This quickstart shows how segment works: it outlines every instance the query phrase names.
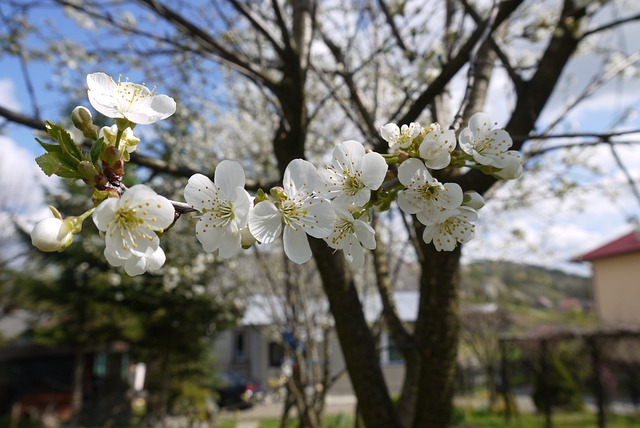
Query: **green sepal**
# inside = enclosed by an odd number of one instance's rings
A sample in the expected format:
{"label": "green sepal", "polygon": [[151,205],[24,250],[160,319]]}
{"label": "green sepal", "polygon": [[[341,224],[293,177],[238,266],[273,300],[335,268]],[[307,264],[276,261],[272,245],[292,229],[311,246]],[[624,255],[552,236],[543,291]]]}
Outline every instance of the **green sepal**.
{"label": "green sepal", "polygon": [[100,157],[101,152],[104,145],[104,138],[101,137],[94,142],[90,150],[91,160],[92,164],[96,164]]}

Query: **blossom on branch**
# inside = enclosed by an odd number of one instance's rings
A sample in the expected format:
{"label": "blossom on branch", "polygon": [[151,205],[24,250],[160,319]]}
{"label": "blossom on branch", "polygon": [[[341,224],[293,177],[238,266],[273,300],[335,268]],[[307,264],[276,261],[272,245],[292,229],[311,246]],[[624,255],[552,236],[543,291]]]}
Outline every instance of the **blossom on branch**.
{"label": "blossom on branch", "polygon": [[432,177],[424,163],[418,159],[412,158],[403,162],[398,169],[398,178],[401,184],[405,185],[405,189],[398,192],[397,202],[400,208],[405,212],[409,214],[417,214],[418,220],[425,224],[426,219],[437,216],[442,209],[454,209],[461,205],[463,200],[463,193],[461,187],[455,183],[446,183],[444,185]]}
{"label": "blossom on branch", "polygon": [[332,163],[319,171],[325,185],[321,193],[334,201],[336,205],[345,206],[353,204],[363,206],[369,201],[372,190],[377,190],[384,180],[388,167],[385,160],[379,153],[373,152],[366,153],[363,145],[359,141],[349,140],[336,145],[332,153]]}
{"label": "blossom on branch", "polygon": [[337,250],[342,250],[345,258],[352,266],[358,268],[364,266],[365,256],[365,250],[372,250],[376,248],[375,233],[374,229],[367,223],[359,219],[355,219],[349,211],[340,207],[336,207],[336,216],[332,231],[330,235],[324,239],[328,246]]}
{"label": "blossom on branch", "polygon": [[99,113],[111,118],[123,118],[133,123],[140,124],[150,124],[168,117],[176,112],[176,104],[173,98],[162,94],[158,95],[143,84],[132,83],[127,80],[123,81],[119,77],[117,83],[110,75],[100,72],[87,75],[88,97],[91,104]]}
{"label": "blossom on branch", "polygon": [[218,251],[221,258],[229,258],[240,252],[242,240],[241,231],[248,223],[251,202],[250,196],[244,188],[245,182],[245,174],[241,165],[234,161],[224,160],[217,165],[213,182],[207,177],[201,174],[194,174],[189,180],[184,192],[185,199],[191,207],[202,213],[196,227],[196,235],[206,252]]}
{"label": "blossom on branch", "polygon": [[418,122],[411,122],[410,125],[403,125],[400,127],[394,123],[387,124],[381,127],[379,131],[383,139],[388,142],[390,149],[403,149],[407,148],[412,144],[414,139],[420,135],[422,129]]}
{"label": "blossom on branch", "polygon": [[437,251],[453,251],[459,243],[462,244],[471,240],[475,234],[475,226],[469,222],[477,220],[477,213],[472,209],[466,206],[462,206],[455,209],[448,209],[442,210],[435,216],[428,218],[425,227],[423,234],[423,240],[427,243],[432,242]]}
{"label": "blossom on branch", "polygon": [[116,267],[124,266],[124,270],[128,275],[133,276],[144,274],[148,271],[155,271],[161,268],[164,264],[166,260],[166,256],[162,248],[158,246],[154,252],[150,249],[142,256],[132,255],[127,259],[118,257],[115,253],[109,252],[105,249],[104,254],[109,264]]}
{"label": "blossom on branch", "polygon": [[461,131],[459,138],[459,142],[460,146],[465,153],[472,155],[474,160],[482,165],[492,166],[498,168],[505,168],[510,161],[506,153],[508,149],[512,146],[512,140],[508,132],[503,129],[493,129],[494,124],[489,116],[485,113],[476,113],[469,119],[469,126]]}
{"label": "blossom on branch", "polygon": [[425,128],[423,128],[421,132],[423,139],[419,147],[419,155],[424,161],[427,167],[433,169],[442,169],[448,167],[451,161],[451,154],[455,148],[456,140],[455,134],[453,130],[442,130],[440,124],[434,123]]}
{"label": "blossom on branch", "polygon": [[93,213],[93,220],[99,230],[105,233],[105,240],[106,244],[105,253],[107,260],[129,260],[132,256],[148,258],[152,256],[159,247],[159,238],[156,232],[161,232],[173,223],[175,211],[171,202],[145,185],[135,185],[129,189],[119,198],[109,198],[100,203]]}
{"label": "blossom on branch", "polygon": [[294,159],[285,169],[282,188],[275,192],[276,201],[264,200],[256,204],[249,219],[249,227],[253,236],[261,243],[272,243],[282,232],[285,253],[289,259],[299,264],[307,262],[312,255],[306,234],[318,238],[326,238],[331,234],[335,212],[330,201],[319,196],[318,192],[322,184],[320,177],[314,166],[307,161],[300,159]]}

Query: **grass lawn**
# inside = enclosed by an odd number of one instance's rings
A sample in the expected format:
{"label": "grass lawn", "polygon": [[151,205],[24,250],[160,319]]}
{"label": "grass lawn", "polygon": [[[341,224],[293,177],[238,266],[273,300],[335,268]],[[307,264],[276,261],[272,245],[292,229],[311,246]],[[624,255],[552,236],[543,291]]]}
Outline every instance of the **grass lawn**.
{"label": "grass lawn", "polygon": [[[504,416],[491,414],[484,412],[465,412],[464,420],[453,427],[456,428],[540,428],[544,426],[544,417],[540,415],[522,415],[513,417],[510,423],[506,423]],[[597,418],[595,414],[587,413],[558,413],[553,414],[552,420],[554,428],[597,428]],[[640,416],[633,417],[629,416],[607,415],[607,428],[621,428],[640,427]],[[351,416],[341,415],[332,415],[325,418],[323,428],[351,428],[353,425]],[[258,428],[279,428],[279,419],[262,419],[259,423]],[[219,428],[235,428],[234,421],[225,420]],[[289,424],[288,428],[297,428],[297,423],[294,421]]]}
{"label": "grass lawn", "polygon": [[[544,417],[541,415],[530,414],[517,416],[512,418],[511,423],[506,422],[504,416],[485,413],[476,413],[466,412],[464,421],[455,426],[461,428],[500,428],[505,427],[514,428],[540,428],[544,426]],[[554,413],[552,418],[553,426],[557,428],[597,428],[597,415],[589,413],[559,413]],[[640,427],[640,416],[633,417],[629,416],[607,415],[607,428]]]}

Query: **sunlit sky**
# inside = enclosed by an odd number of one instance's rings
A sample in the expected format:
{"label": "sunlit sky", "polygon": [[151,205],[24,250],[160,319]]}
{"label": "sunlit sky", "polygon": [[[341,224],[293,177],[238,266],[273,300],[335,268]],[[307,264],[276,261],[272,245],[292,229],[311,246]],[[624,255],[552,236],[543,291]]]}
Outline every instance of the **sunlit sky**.
{"label": "sunlit sky", "polygon": [[[576,153],[589,165],[598,167],[602,174],[591,174],[586,167],[569,170],[585,187],[562,200],[543,197],[530,205],[503,212],[498,203],[490,202],[481,212],[476,237],[464,250],[465,260],[489,259],[508,260],[568,269],[588,274],[588,266],[578,266],[568,261],[631,230],[630,218],[640,218],[640,202],[633,195],[623,171],[617,164],[608,146],[586,148]],[[556,132],[607,132],[623,110],[628,109],[631,118],[625,123],[625,129],[640,129],[639,103],[640,83],[637,65],[631,68],[636,77],[624,81],[617,79],[606,85],[571,113]],[[39,170],[34,160],[42,151],[35,141],[32,130],[13,124],[8,124],[3,128],[0,140],[0,177],[4,186],[15,187],[20,183],[35,182],[34,189],[47,179]],[[584,54],[571,62],[567,74],[573,76],[560,86],[538,125],[540,131],[561,112],[567,100],[576,95],[589,81],[591,74],[586,72],[599,66],[599,59]],[[33,109],[19,63],[14,59],[5,56],[0,61],[0,105],[32,116]],[[46,66],[30,69],[42,117],[54,121],[60,118],[60,95],[51,89],[58,77],[55,71]],[[501,125],[505,123],[513,102],[513,95],[506,75],[499,73],[492,86],[490,101],[485,110]],[[34,221],[49,215],[45,207],[43,191],[20,192],[24,200],[14,205],[22,207],[22,213]],[[640,145],[624,145],[617,149],[625,167],[636,183],[640,182]],[[624,33],[614,35],[624,41],[628,53],[640,51],[640,24],[626,26]],[[554,180],[550,174],[527,179],[525,186],[535,198],[537,188],[545,187],[544,180]],[[461,72],[453,88],[454,99],[461,96],[465,75]],[[511,198],[508,185],[496,191],[496,201]],[[544,162],[553,170],[560,157],[559,153],[548,157]],[[640,141],[640,134],[623,137],[617,141]],[[515,228],[525,239],[515,239],[512,232]],[[86,82],[78,82],[82,87]]]}

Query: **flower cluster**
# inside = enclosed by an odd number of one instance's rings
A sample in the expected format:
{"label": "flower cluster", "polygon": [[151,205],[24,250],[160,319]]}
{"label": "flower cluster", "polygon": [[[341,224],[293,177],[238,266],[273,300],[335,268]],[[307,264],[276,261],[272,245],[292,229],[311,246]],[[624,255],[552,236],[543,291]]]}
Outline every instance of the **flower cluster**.
{"label": "flower cluster", "polygon": [[490,118],[484,113],[475,114],[459,136],[435,122],[424,128],[415,122],[408,125],[387,124],[380,128],[380,136],[389,143],[390,153],[382,154],[367,150],[361,142],[350,140],[337,144],[332,151],[330,163],[319,170],[307,160],[295,159],[285,169],[282,185],[273,188],[267,193],[261,190],[252,198],[245,188],[245,174],[240,162],[223,160],[216,167],[213,180],[201,174],[192,175],[183,191],[186,204],[170,201],[143,184],[126,189],[122,182],[124,166],[140,141],[132,132],[136,124],[149,124],[168,117],[176,111],[173,98],[156,94],[145,86],[113,79],[102,72],[87,76],[89,101],[95,110],[115,120],[115,124],[98,130],[87,108],[77,106],[72,115],[73,123],[93,144],[89,153],[83,153],[63,128],[47,123],[50,137],[59,145],[41,143],[47,153],[36,160],[46,174],[84,180],[93,190],[94,207],[81,216],[65,219],[53,208],[54,217],[38,223],[31,234],[34,245],[44,251],[62,251],[72,242],[84,219],[90,215],[105,239],[104,255],[110,264],[123,267],[128,274],[135,275],[161,268],[166,257],[160,245],[160,238],[179,216],[173,206],[180,205],[182,210],[197,212],[196,237],[206,252],[216,252],[222,258],[232,257],[255,243],[268,244],[282,236],[285,255],[295,263],[306,263],[312,256],[308,236],[324,240],[330,248],[340,251],[353,267],[364,266],[366,252],[376,248],[375,231],[369,223],[372,208],[387,209],[393,201],[406,214],[413,215],[424,226],[423,239],[440,251],[450,251],[474,237],[474,222],[484,201],[477,192],[464,192],[459,183],[438,181],[439,171],[463,167],[474,168],[501,179],[516,179],[522,171],[519,152],[508,150],[513,143],[506,130],[494,129]]}

